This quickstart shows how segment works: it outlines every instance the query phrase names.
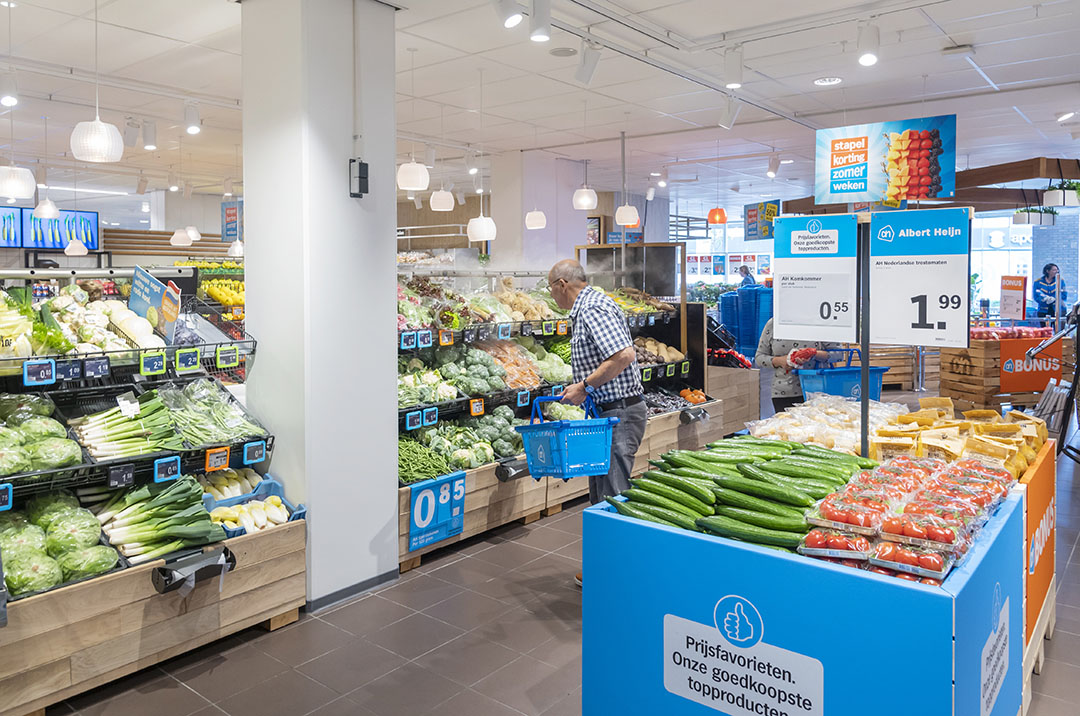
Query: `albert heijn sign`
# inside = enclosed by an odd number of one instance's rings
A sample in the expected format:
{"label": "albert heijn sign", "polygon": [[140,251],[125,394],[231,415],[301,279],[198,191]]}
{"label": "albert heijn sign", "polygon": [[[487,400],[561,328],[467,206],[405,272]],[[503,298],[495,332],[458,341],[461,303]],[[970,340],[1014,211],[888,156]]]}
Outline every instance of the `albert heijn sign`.
{"label": "albert heijn sign", "polygon": [[1032,358],[1028,359],[1025,352],[1041,343],[1042,339],[1006,339],[1000,341],[1000,392],[1004,393],[1042,391],[1051,379],[1060,380],[1062,371],[1062,349],[1060,340]]}

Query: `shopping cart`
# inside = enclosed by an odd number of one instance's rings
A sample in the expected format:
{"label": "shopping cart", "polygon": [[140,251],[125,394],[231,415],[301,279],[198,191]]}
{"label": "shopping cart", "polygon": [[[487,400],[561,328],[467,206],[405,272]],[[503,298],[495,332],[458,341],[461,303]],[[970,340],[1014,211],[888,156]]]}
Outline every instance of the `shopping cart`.
{"label": "shopping cart", "polygon": [[[822,393],[856,399],[861,399],[861,366],[851,367],[852,354],[859,354],[861,363],[862,358],[859,349],[840,349],[848,354],[845,367],[831,367],[819,369],[799,369],[794,371],[799,377],[804,397],[812,393]],[[890,368],[869,366],[869,399],[880,400],[884,373]]]}
{"label": "shopping cart", "polygon": [[530,474],[537,479],[546,475],[566,480],[577,476],[604,475],[609,470],[613,425],[620,420],[614,417],[596,417],[598,412],[591,398],[587,397],[584,406],[587,419],[544,421],[540,406],[542,402],[561,401],[561,396],[541,396],[534,399],[530,424],[515,427],[522,436],[524,449]]}

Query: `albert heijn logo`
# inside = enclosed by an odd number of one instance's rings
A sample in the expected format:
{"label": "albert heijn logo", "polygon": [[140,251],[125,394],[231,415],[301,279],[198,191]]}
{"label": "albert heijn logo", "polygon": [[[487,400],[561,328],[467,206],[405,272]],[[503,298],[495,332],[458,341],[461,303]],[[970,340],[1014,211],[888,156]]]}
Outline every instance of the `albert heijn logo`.
{"label": "albert heijn logo", "polygon": [[1060,360],[1054,357],[1045,357],[1047,358],[1026,359],[1022,360],[1009,358],[1002,365],[1003,372],[1014,374],[1044,372],[1048,372],[1052,371],[1057,372],[1061,370],[1061,364]]}

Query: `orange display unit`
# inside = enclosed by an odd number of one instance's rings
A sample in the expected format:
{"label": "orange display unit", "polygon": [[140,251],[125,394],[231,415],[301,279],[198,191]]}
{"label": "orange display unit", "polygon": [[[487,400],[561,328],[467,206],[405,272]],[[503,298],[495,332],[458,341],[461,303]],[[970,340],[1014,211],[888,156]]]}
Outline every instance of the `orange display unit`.
{"label": "orange display unit", "polygon": [[1040,673],[1044,657],[1044,640],[1051,637],[1054,631],[1056,595],[1055,571],[1056,505],[1056,445],[1054,440],[1048,440],[1020,480],[1024,487],[1024,524],[1025,604],[1024,608],[1025,630],[1023,710],[1025,714],[1031,697],[1031,673]]}

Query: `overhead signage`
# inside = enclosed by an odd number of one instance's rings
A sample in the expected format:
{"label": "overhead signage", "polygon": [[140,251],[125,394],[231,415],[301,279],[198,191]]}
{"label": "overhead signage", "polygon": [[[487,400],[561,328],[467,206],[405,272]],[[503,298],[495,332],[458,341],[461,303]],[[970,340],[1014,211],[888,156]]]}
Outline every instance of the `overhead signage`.
{"label": "overhead signage", "polygon": [[410,485],[410,506],[409,551],[413,551],[461,533],[463,529],[466,479],[465,472],[460,471],[437,478]]}
{"label": "overhead signage", "polygon": [[1040,392],[1046,388],[1049,381],[1061,379],[1062,370],[1062,345],[1060,341],[1055,342],[1032,358],[1027,358],[1026,351],[1042,343],[1041,339],[1008,339],[999,341],[1000,359],[1000,393],[1008,393],[1033,391]]}
{"label": "overhead signage", "polygon": [[999,309],[1000,318],[1007,319],[1024,320],[1026,316],[1027,276],[1002,276]]}
{"label": "overhead signage", "polygon": [[781,340],[856,342],[857,284],[857,217],[852,214],[801,217],[779,217],[775,223],[773,299],[774,323],[774,337]]}
{"label": "overhead signage", "polygon": [[33,210],[29,208],[21,208],[21,227],[22,247],[30,249],[45,249],[64,250],[72,240],[77,240],[84,244],[88,250],[97,250],[99,246],[99,225],[97,212],[61,210],[59,219],[39,219],[33,217]]}
{"label": "overhead signage", "polygon": [[[626,244],[638,243],[642,243],[644,240],[643,232],[639,231],[626,231]],[[620,231],[613,231],[607,233],[607,239],[606,243],[611,244],[623,244],[623,233]]]}
{"label": "overhead signage", "polygon": [[816,134],[815,203],[820,204],[912,200],[952,197],[955,193],[956,115],[930,117],[818,130]]}
{"label": "overhead signage", "polygon": [[867,213],[875,211],[885,211],[902,210],[907,208],[907,200],[885,199],[885,200],[870,202],[856,202],[848,204],[848,213]]}
{"label": "overhead signage", "polygon": [[971,212],[967,207],[873,213],[870,225],[870,342],[909,346],[967,347],[969,335],[970,270],[969,261]]}
{"label": "overhead signage", "polygon": [[744,205],[744,240],[753,240],[773,238],[773,224],[780,212],[780,199]]}
{"label": "overhead signage", "polygon": [[131,295],[128,302],[128,308],[140,316],[144,317],[153,327],[156,333],[165,337],[166,343],[172,344],[175,328],[175,324],[180,308],[180,289],[171,281],[166,285],[141,267],[136,266],[132,280]]}
{"label": "overhead signage", "polygon": [[240,200],[221,203],[221,242],[231,242],[238,240],[244,241],[243,212],[243,199]]}

